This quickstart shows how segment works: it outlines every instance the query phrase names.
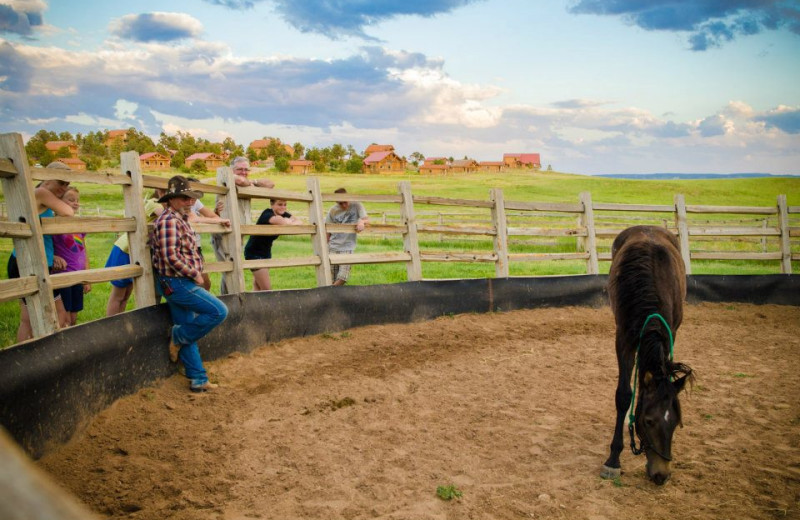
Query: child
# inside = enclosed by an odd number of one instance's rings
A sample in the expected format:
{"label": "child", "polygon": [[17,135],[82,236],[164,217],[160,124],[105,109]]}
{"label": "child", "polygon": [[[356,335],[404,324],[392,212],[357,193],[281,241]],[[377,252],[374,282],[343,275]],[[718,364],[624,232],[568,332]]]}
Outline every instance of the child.
{"label": "child", "polygon": [[[85,233],[72,233],[53,236],[54,254],[64,260],[66,265],[61,272],[71,272],[89,269],[89,265],[85,247]],[[75,325],[77,321],[77,315],[83,308],[84,294],[91,292],[91,285],[82,283],[62,289],[61,294],[66,313],[65,322],[60,324],[63,328]],[[80,196],[77,188],[70,186],[60,198],[69,205],[77,215],[80,205]]]}
{"label": "child", "polygon": [[[280,199],[270,199],[271,207],[263,211],[256,224],[261,225],[303,225],[302,221],[291,215],[287,210],[287,201]],[[272,243],[280,236],[276,235],[262,235],[254,236],[250,235],[244,250],[245,260],[264,259],[270,259]],[[268,268],[252,269],[254,279],[253,286],[253,291],[262,291],[271,290],[271,284]]]}
{"label": "child", "polygon": [[[40,218],[59,216],[74,216],[74,209],[60,199],[69,185],[69,181],[59,180],[48,180],[40,183],[34,191],[35,198],[37,205],[37,212]],[[20,301],[20,323],[17,333],[17,343],[34,337],[29,314],[24,297]],[[63,261],[54,255],[52,235],[44,235],[43,239],[46,258],[48,267],[51,273],[58,268],[63,268]],[[12,250],[7,267],[9,279],[20,278],[20,273],[15,251]],[[66,315],[61,298],[61,290],[55,290],[54,295],[55,299],[54,303],[60,324],[66,321]],[[47,168],[69,170],[69,166],[57,161],[47,164]],[[69,178],[67,172],[64,178]]]}
{"label": "child", "polygon": [[[124,312],[133,290],[133,278],[113,280],[107,305],[106,316],[112,316]],[[114,245],[107,261],[104,267],[115,267],[130,264],[128,233],[122,233]],[[144,201],[144,209],[148,224],[154,221],[164,210],[164,205],[157,202],[167,191],[162,189],[156,189],[151,197]]]}

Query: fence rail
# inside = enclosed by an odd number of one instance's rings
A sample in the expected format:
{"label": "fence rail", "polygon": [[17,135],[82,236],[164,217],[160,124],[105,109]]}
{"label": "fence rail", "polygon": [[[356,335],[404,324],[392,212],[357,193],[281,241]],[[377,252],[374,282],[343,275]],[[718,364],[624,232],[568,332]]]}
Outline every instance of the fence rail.
{"label": "fence rail", "polygon": [[[318,286],[331,285],[331,265],[405,263],[408,281],[422,280],[422,262],[465,262],[494,263],[497,277],[508,277],[511,262],[584,261],[586,274],[599,273],[598,263],[611,260],[610,241],[631,222],[661,224],[677,233],[687,273],[691,273],[692,260],[742,260],[779,261],[782,273],[791,273],[793,261],[800,260],[800,252],[792,250],[792,238],[800,237],[800,226],[790,227],[790,216],[800,215],[800,206],[787,206],[785,195],[778,195],[775,207],[686,205],[683,195],[674,195],[674,205],[593,203],[589,192],[581,193],[578,202],[505,201],[502,190],[491,189],[488,200],[457,199],[413,195],[409,182],[398,183],[398,194],[321,193],[318,178],[308,178],[306,192],[250,187],[236,187],[230,167],[217,169],[217,184],[191,183],[193,189],[220,197],[224,205],[223,216],[231,219],[231,227],[214,224],[195,224],[196,232],[220,234],[226,251],[234,252],[224,260],[206,263],[205,271],[222,274],[231,293],[245,292],[244,269],[313,266]],[[63,178],[64,170],[29,169],[20,134],[0,134],[0,171],[8,220],[0,223],[0,236],[13,239],[21,275],[20,279],[0,281],[0,301],[26,297],[35,337],[53,333],[57,327],[52,290],[81,283],[100,283],[123,278],[133,278],[137,306],[156,304],[152,268],[147,245],[148,232],[142,199],[145,188],[166,188],[168,179],[141,174],[137,152],[121,153],[120,174],[70,172],[70,181],[121,186],[125,213],[121,216],[38,219],[33,187],[35,181]],[[131,265],[96,269],[49,275],[44,255],[41,235],[71,233],[129,233]],[[365,230],[365,234],[402,236],[403,250],[342,255],[328,252],[326,233],[355,232],[355,225],[326,224],[323,204],[337,201],[354,201],[397,205],[397,211],[385,212]],[[314,252],[310,256],[245,261],[241,254],[244,235],[308,235]],[[308,226],[253,226],[251,201],[278,198],[307,204]],[[492,240],[492,251],[437,251],[420,249],[420,235],[458,236],[460,240]],[[691,251],[690,242],[720,237],[758,240],[762,251]],[[514,249],[521,239],[573,240],[575,251],[525,252]],[[692,221],[692,215],[726,215],[728,220]],[[450,214],[421,208],[455,207],[464,209]],[[754,215],[765,217],[742,219]]]}

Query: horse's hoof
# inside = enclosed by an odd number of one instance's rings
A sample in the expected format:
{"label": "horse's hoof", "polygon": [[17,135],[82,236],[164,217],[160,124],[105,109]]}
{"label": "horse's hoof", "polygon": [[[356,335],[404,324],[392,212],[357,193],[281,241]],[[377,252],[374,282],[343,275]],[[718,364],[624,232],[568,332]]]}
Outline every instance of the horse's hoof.
{"label": "horse's hoof", "polygon": [[606,479],[615,479],[620,477],[621,473],[621,468],[613,468],[606,465],[603,465],[601,473],[601,478]]}

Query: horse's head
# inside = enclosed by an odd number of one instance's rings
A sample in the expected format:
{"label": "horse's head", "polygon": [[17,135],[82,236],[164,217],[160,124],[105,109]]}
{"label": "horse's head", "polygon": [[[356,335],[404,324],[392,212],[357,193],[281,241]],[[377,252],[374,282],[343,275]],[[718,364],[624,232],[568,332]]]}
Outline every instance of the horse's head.
{"label": "horse's head", "polygon": [[669,478],[671,472],[670,465],[672,459],[671,448],[673,434],[676,427],[682,425],[680,403],[677,395],[685,386],[687,379],[691,377],[691,369],[680,364],[675,364],[682,368],[683,375],[673,381],[666,375],[656,375],[649,371],[644,373],[642,380],[642,389],[636,413],[636,431],[642,447],[645,451],[647,460],[647,474],[656,484],[661,485]]}

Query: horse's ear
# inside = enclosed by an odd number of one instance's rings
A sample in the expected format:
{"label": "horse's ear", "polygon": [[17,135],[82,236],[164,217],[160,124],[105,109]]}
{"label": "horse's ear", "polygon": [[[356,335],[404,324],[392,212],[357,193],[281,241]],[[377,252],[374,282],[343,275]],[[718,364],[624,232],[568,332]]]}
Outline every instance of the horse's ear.
{"label": "horse's ear", "polygon": [[687,381],[688,375],[685,375],[672,382],[672,384],[676,394],[681,392],[684,388]]}

